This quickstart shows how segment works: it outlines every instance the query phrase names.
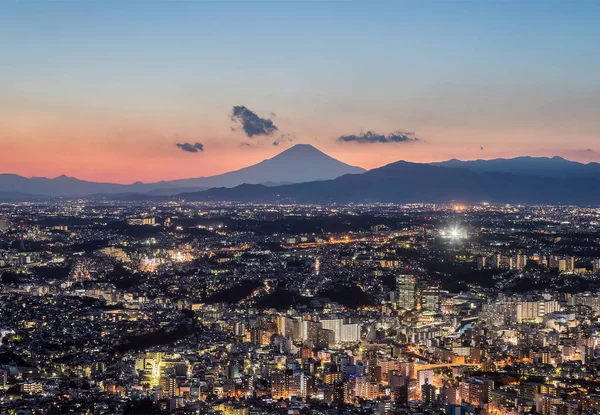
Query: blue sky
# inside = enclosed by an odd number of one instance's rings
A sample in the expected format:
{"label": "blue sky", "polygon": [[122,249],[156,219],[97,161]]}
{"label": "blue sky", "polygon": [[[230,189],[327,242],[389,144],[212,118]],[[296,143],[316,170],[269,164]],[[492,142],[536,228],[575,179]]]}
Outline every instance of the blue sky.
{"label": "blue sky", "polygon": [[[399,159],[423,161],[451,158],[487,158],[518,155],[560,155],[585,161],[596,160],[599,149],[600,119],[600,2],[594,1],[387,1],[300,1],[241,2],[163,1],[81,1],[7,1],[0,3],[1,76],[5,81],[0,92],[0,150],[16,161],[7,167],[25,174],[68,174],[125,181],[154,178],[157,163],[166,166],[156,174],[176,176],[205,175],[250,164],[282,150],[271,145],[271,136],[240,147],[248,138],[231,129],[230,110],[235,105],[244,105],[264,118],[272,117],[282,133],[295,137],[288,142],[309,142],[344,160],[370,168]],[[418,144],[340,144],[336,137],[368,131],[384,134],[409,130],[421,138]],[[180,139],[205,143],[204,154],[183,154],[174,144]],[[51,152],[56,151],[55,161],[40,163]],[[128,168],[122,167],[124,150],[128,155]],[[64,154],[65,150],[77,155],[76,161]]]}

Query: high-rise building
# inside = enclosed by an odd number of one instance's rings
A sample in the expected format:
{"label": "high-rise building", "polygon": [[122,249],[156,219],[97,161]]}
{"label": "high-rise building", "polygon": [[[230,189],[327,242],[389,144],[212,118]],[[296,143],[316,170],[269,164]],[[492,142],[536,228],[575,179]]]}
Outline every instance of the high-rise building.
{"label": "high-rise building", "polygon": [[518,269],[522,269],[526,266],[527,262],[527,256],[523,254],[518,254],[514,256],[513,264],[514,268]]}
{"label": "high-rise building", "polygon": [[431,384],[427,381],[426,383],[421,386],[421,400],[427,405],[431,404],[435,399],[436,388]]}
{"label": "high-rise building", "polygon": [[495,268],[500,268],[502,264],[502,258],[501,254],[497,253],[499,254],[494,254],[492,258],[492,267]]}
{"label": "high-rise building", "polygon": [[293,319],[289,317],[283,315],[279,315],[277,318],[277,322],[278,334],[279,334],[287,338],[292,337],[293,337]]}
{"label": "high-rise building", "polygon": [[398,308],[407,310],[411,310],[415,308],[416,304],[416,280],[415,276],[403,274],[396,277],[396,301]]}
{"label": "high-rise building", "polygon": [[422,310],[435,311],[439,311],[441,307],[441,292],[439,288],[434,286],[423,288],[420,292],[420,304]]}
{"label": "high-rise building", "polygon": [[559,272],[572,271],[575,269],[575,257],[569,256],[564,258],[558,259],[555,256],[553,262],[551,262],[551,268],[558,268]]}
{"label": "high-rise building", "polygon": [[288,382],[288,374],[284,373],[273,373],[270,378],[271,382],[271,394],[274,399],[287,398],[288,394],[287,386]]}
{"label": "high-rise building", "polygon": [[573,271],[575,268],[575,257],[571,256],[569,256],[566,258],[567,264],[567,270],[569,271]]}
{"label": "high-rise building", "polygon": [[234,325],[234,335],[239,336],[244,336],[245,334],[246,328],[244,323],[242,322],[235,322]]}
{"label": "high-rise building", "polygon": [[345,391],[346,387],[345,383],[341,380],[337,380],[334,382],[333,391],[333,402],[337,403],[338,404],[344,403],[345,399]]}
{"label": "high-rise building", "polygon": [[354,342],[360,340],[361,325],[355,323],[351,323],[348,319],[342,318],[335,318],[331,319],[322,319],[320,322],[323,329],[330,330],[334,333],[335,342],[339,343],[342,342]]}

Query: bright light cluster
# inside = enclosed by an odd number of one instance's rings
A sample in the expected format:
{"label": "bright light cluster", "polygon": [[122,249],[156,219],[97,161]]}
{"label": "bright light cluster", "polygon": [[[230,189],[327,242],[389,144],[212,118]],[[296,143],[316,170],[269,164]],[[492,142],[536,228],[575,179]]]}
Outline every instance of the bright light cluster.
{"label": "bright light cluster", "polygon": [[467,233],[465,229],[459,228],[458,226],[454,226],[447,229],[443,230],[442,229],[440,233],[441,237],[455,240],[467,238]]}

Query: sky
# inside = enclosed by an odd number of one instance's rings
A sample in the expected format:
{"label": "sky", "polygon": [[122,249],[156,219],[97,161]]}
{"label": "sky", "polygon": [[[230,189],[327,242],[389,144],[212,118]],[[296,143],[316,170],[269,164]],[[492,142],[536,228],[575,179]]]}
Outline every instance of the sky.
{"label": "sky", "polygon": [[206,1],[94,0],[50,1],[7,0],[0,3],[0,173],[53,177],[63,174],[89,180],[125,183],[208,176],[252,165],[298,143],[309,143],[341,161],[369,169],[399,160],[419,162],[522,156],[559,156],[583,162],[600,161],[600,1],[593,1],[319,1]]}

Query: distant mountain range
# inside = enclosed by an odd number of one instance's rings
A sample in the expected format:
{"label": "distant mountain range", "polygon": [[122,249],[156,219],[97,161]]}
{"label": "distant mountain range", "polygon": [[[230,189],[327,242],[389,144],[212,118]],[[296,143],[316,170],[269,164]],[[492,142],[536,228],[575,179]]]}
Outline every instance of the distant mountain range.
{"label": "distant mountain range", "polygon": [[306,203],[365,203],[372,202],[395,203],[409,203],[428,202],[437,203],[453,201],[464,203],[478,203],[483,202],[525,204],[555,204],[600,205],[600,178],[559,178],[535,176],[526,176],[500,172],[489,172],[479,173],[466,168],[445,167],[400,161],[357,175],[345,175],[333,180],[271,187],[256,185],[243,185],[233,188],[215,188],[200,192],[182,194],[178,196],[191,201],[289,202]]}
{"label": "distant mountain range", "polygon": [[255,184],[276,185],[333,179],[345,174],[354,173],[363,173],[364,169],[343,163],[329,156],[310,145],[298,144],[284,151],[272,158],[242,169],[215,176],[148,183],[137,182],[127,185],[86,181],[64,175],[52,179],[40,177],[28,178],[13,174],[0,174],[0,199],[4,193],[12,199],[19,194],[24,194],[29,198],[37,196],[63,197],[138,193],[156,195],[168,195],[203,190],[214,187],[233,187],[244,183]]}
{"label": "distant mountain range", "polygon": [[482,173],[486,172],[509,173],[526,176],[534,176],[556,178],[591,178],[600,179],[600,163],[593,162],[586,164],[570,161],[557,156],[552,158],[542,157],[526,157],[528,156],[509,159],[502,159],[461,161],[456,159],[430,164],[436,166],[458,168],[466,168],[475,172]]}
{"label": "distant mountain range", "polygon": [[296,145],[272,158],[242,169],[216,176],[150,183],[136,183],[129,185],[90,182],[64,176],[53,179],[39,178],[29,179],[14,175],[0,175],[0,200],[34,200],[41,197],[56,196],[90,196],[132,200],[169,200],[174,198],[197,201],[283,202],[314,203],[388,202],[399,203],[432,202],[436,203],[454,201],[465,203],[491,202],[496,203],[600,205],[600,163],[581,164],[558,157],[548,158],[521,157],[510,159],[462,161],[456,160],[427,164],[412,163],[401,161],[368,171],[342,163],[309,145]]}

